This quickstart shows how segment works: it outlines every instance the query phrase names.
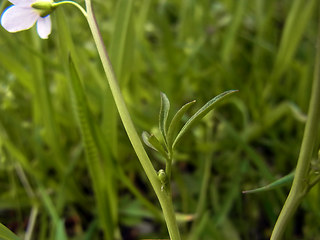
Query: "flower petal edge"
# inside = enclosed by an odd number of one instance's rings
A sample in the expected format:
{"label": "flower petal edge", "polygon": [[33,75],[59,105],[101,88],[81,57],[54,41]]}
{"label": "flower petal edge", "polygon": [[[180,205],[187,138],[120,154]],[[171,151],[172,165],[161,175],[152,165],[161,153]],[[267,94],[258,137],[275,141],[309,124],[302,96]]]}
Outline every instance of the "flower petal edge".
{"label": "flower petal edge", "polygon": [[47,39],[51,32],[51,28],[52,28],[51,24],[51,20],[49,15],[45,17],[40,17],[37,22],[37,31],[39,36],[43,39]]}
{"label": "flower petal edge", "polygon": [[1,24],[7,31],[12,32],[16,32],[28,29],[32,27],[40,16],[39,17],[38,13],[31,8],[27,7],[22,7],[13,5],[13,6],[8,7],[3,13],[0,20]]}

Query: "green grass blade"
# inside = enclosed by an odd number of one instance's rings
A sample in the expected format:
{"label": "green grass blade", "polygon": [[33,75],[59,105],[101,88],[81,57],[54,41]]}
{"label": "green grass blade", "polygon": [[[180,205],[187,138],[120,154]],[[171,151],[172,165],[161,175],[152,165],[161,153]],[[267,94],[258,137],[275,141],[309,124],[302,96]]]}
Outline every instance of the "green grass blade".
{"label": "green grass blade", "polygon": [[[22,152],[17,149],[15,145],[8,140],[6,139],[2,139],[2,143],[3,145],[14,159],[15,161],[19,162],[28,173],[33,174],[35,175],[33,176],[38,176],[38,174],[34,172],[34,169],[30,164],[28,160]],[[1,134],[0,137],[2,138]]]}
{"label": "green grass blade", "polygon": [[2,224],[0,222],[0,239],[3,240],[19,240],[21,239],[17,236],[15,234]]}
{"label": "green grass blade", "polygon": [[[96,210],[99,221],[99,226],[102,230],[104,234],[104,239],[114,239],[113,234],[115,230],[114,224],[117,220],[113,217],[112,213],[117,213],[117,207],[112,199],[116,196],[113,192],[114,185],[111,174],[113,170],[112,166],[107,163],[110,159],[109,150],[105,148],[105,141],[109,142],[108,134],[106,137],[94,122],[89,110],[89,106],[81,80],[82,72],[77,71],[84,65],[89,67],[91,63],[87,60],[86,56],[82,58],[80,57],[82,52],[76,48],[72,41],[70,29],[66,21],[66,18],[62,11],[57,11],[56,14],[58,14],[57,21],[59,29],[59,35],[60,53],[64,63],[65,72],[69,74],[69,90],[72,100],[72,108],[76,119],[77,125],[80,130],[86,156],[87,166],[92,182],[95,200],[96,202]],[[102,89],[100,94],[103,95],[105,88],[102,88],[99,82],[95,78],[100,74],[94,75],[92,73],[89,75],[93,80],[89,82],[98,85],[97,93]],[[73,58],[70,60],[70,52]]]}
{"label": "green grass blade", "polygon": [[[110,57],[116,77],[124,88],[125,84],[130,75],[132,67],[134,46],[134,27],[132,14],[133,10],[133,1],[121,0],[117,2],[114,17],[112,37],[109,50]],[[119,121],[118,114],[110,89],[108,87],[104,99],[103,107],[102,130],[105,138],[114,156],[118,156],[118,130],[117,126]]]}
{"label": "green grass blade", "polygon": [[114,230],[110,207],[105,193],[102,188],[103,184],[102,166],[101,166],[99,153],[95,139],[96,139],[93,132],[93,128],[91,124],[88,107],[87,101],[80,81],[79,76],[71,57],[70,58],[69,66],[70,70],[70,74],[71,90],[73,97],[73,105],[76,116],[81,133],[84,144],[85,152],[86,154],[87,164],[91,178],[96,199],[98,207],[98,214],[100,221],[100,226],[104,229],[105,239],[112,240],[114,235]]}
{"label": "green grass blade", "polygon": [[194,37],[194,28],[196,27],[195,16],[195,12],[197,1],[193,0],[186,0],[181,2],[181,7],[180,16],[181,22],[179,28],[179,34],[178,38],[179,42],[181,42],[191,36]]}
{"label": "green grass blade", "polygon": [[236,92],[238,91],[236,90],[230,90],[220,94],[212,99],[208,102],[190,118],[182,128],[174,141],[172,148],[174,148],[181,138],[190,128],[192,126],[197,122],[200,120],[219,103],[227,97],[231,95]]}
{"label": "green grass blade", "polygon": [[53,225],[53,227],[57,227],[59,220],[59,216],[56,210],[55,206],[49,196],[45,189],[44,190],[43,186],[39,186],[39,196],[42,201],[45,208],[46,208],[49,215],[52,221]]}
{"label": "green grass blade", "polygon": [[148,14],[150,10],[150,5],[151,7],[152,0],[143,0],[143,2],[139,10],[139,13],[135,13],[136,24],[135,28],[136,30],[136,35],[137,40],[142,41],[145,39],[144,33],[145,29],[145,25],[148,19]]}
{"label": "green grass blade", "polygon": [[43,202],[43,203],[47,210],[48,211],[53,223],[53,228],[50,230],[56,230],[54,231],[55,239],[58,240],[65,240],[67,239],[66,235],[67,236],[65,231],[64,220],[59,217],[56,207],[52,201],[50,197],[46,191],[42,186],[39,186],[40,199],[41,198]]}
{"label": "green grass blade", "polygon": [[68,239],[66,233],[64,225],[64,223],[65,225],[64,220],[60,219],[58,222],[57,228],[56,230],[55,239],[58,240],[66,240]]}
{"label": "green grass blade", "polygon": [[132,54],[135,47],[132,47],[134,34],[133,36],[133,19],[132,15],[133,9],[133,0],[118,0],[115,15],[114,29],[111,42],[110,49],[110,58],[114,68],[115,73],[121,83],[124,79],[124,78],[128,71],[128,68],[132,67]]}
{"label": "green grass blade", "polygon": [[[47,78],[47,75],[45,71],[45,64],[42,59],[39,58],[30,53],[29,55],[30,59],[32,73],[32,77],[33,87],[35,91],[34,99],[36,100],[32,102],[36,105],[34,106],[33,113],[34,118],[33,120],[35,125],[44,129],[44,133],[42,141],[49,145],[53,155],[55,156],[57,169],[58,174],[63,174],[64,168],[64,162],[66,158],[60,139],[60,129],[56,119],[56,115],[54,107],[52,95],[50,91],[50,83]],[[30,32],[30,37],[32,42],[32,46],[36,52],[42,52],[44,48],[40,38]]]}
{"label": "green grass blade", "polygon": [[271,79],[272,83],[269,88],[266,89],[266,94],[270,93],[273,87],[275,87],[277,82],[288,68],[299,46],[299,42],[300,42],[313,14],[315,7],[317,1],[313,0],[307,1],[301,0],[297,0],[293,2],[293,3],[288,16],[287,17],[279,48],[275,61],[274,68],[271,75]]}
{"label": "green grass blade", "polygon": [[237,34],[241,25],[246,7],[246,5],[248,1],[244,0],[239,0],[241,1],[236,1],[237,5],[236,8],[231,25],[230,25],[227,33],[225,38],[223,42],[224,43],[221,54],[222,54],[222,58],[223,62],[228,63],[229,63],[230,59],[232,55],[232,51],[235,45],[237,37]]}
{"label": "green grass blade", "polygon": [[291,173],[267,185],[262,187],[250,190],[246,190],[241,193],[247,194],[252,193],[254,193],[263,192],[271,190],[282,187],[282,186],[290,184],[293,180],[294,176],[294,172]]}

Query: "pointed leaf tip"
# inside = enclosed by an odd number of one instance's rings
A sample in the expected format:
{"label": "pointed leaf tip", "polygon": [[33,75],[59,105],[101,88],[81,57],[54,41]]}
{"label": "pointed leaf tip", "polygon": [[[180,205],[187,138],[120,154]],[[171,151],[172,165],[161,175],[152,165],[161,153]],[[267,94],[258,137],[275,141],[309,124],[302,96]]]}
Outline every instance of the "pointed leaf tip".
{"label": "pointed leaf tip", "polygon": [[193,125],[200,120],[209,112],[215,107],[223,100],[227,97],[238,91],[239,90],[229,90],[218,95],[209,101],[201,108],[187,121],[178,134],[172,146],[173,149],[175,146],[181,138],[190,128]]}
{"label": "pointed leaf tip", "polygon": [[282,187],[282,186],[290,184],[293,180],[294,176],[294,172],[293,172],[289,174],[279,179],[278,179],[271,183],[265,186],[258,188],[255,189],[242,191],[243,194],[249,194],[254,193],[263,192],[271,190]]}

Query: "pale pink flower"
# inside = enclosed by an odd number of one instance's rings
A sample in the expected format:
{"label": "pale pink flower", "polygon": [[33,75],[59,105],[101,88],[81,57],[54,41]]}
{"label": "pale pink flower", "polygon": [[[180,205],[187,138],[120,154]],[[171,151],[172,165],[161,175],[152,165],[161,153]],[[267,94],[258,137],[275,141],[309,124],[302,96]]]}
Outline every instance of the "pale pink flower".
{"label": "pale pink flower", "polygon": [[43,39],[47,39],[51,31],[51,22],[49,13],[53,12],[51,8],[46,10],[36,8],[34,4],[42,3],[46,4],[50,7],[52,1],[48,1],[42,0],[43,1],[35,0],[9,0],[13,5],[9,7],[2,13],[1,20],[1,24],[7,31],[12,32],[16,32],[26,30],[32,27],[36,22],[38,35]]}

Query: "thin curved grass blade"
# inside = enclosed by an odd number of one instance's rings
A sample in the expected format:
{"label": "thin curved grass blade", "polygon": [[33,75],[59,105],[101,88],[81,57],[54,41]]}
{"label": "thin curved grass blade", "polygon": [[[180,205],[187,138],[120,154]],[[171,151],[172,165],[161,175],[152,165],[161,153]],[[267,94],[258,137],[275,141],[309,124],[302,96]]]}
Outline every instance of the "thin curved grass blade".
{"label": "thin curved grass blade", "polygon": [[242,193],[247,194],[251,193],[255,193],[267,191],[282,187],[282,186],[290,184],[293,180],[294,176],[294,172],[291,173],[267,185],[256,189],[248,190],[242,192]]}
{"label": "thin curved grass blade", "polygon": [[21,239],[17,237],[19,236],[17,236],[10,230],[2,224],[0,222],[0,239],[3,240],[19,240]]}
{"label": "thin curved grass blade", "polygon": [[89,111],[88,104],[78,71],[71,56],[69,56],[70,89],[73,103],[72,104],[75,114],[77,122],[81,135],[83,141],[84,147],[87,163],[89,173],[92,180],[93,190],[95,194],[97,205],[99,220],[101,221],[101,225],[108,239],[113,239],[113,225],[108,196],[105,194],[103,186],[104,176],[103,169],[101,168],[100,153],[96,140],[96,135],[94,131],[94,128]]}

